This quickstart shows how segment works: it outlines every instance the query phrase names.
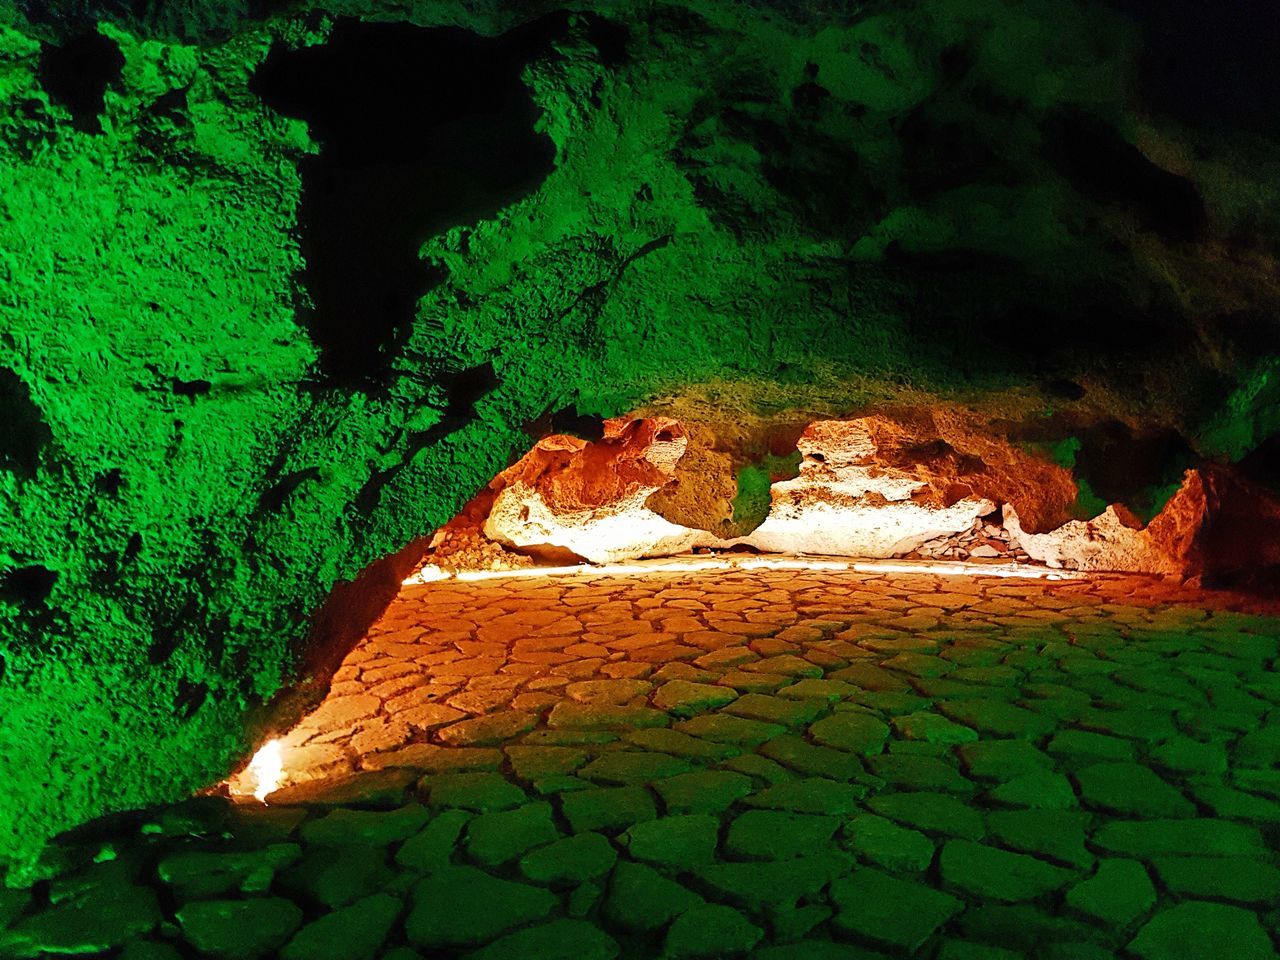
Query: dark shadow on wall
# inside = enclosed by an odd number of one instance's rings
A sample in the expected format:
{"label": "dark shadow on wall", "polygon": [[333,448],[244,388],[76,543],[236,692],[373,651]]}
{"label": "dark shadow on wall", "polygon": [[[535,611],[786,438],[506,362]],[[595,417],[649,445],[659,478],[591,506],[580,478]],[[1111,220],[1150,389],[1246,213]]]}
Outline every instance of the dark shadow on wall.
{"label": "dark shadow on wall", "polygon": [[104,108],[106,88],[119,78],[124,65],[124,57],[115,41],[94,31],[88,31],[70,38],[60,45],[46,45],[41,48],[37,71],[39,82],[52,101],[67,108],[71,114],[73,126],[82,132],[101,133],[100,116]]}
{"label": "dark shadow on wall", "polygon": [[379,382],[414,317],[416,303],[436,279],[417,255],[424,240],[453,226],[473,224],[531,193],[553,169],[554,147],[549,138],[533,130],[539,111],[521,80],[523,67],[549,51],[551,41],[567,29],[568,16],[556,13],[492,39],[454,28],[422,28],[406,23],[369,23],[340,19],[325,44],[296,50],[276,45],[250,84],[272,109],[306,121],[321,146],[319,154],[302,161],[303,195],[299,218],[301,248],[307,264],[304,279],[313,303],[309,329],[321,352],[321,370],[327,382],[366,388]]}
{"label": "dark shadow on wall", "polygon": [[52,440],[51,432],[38,406],[34,403],[27,385],[15,372],[0,366],[0,469],[7,469],[23,479],[33,476],[39,465],[41,453]]}

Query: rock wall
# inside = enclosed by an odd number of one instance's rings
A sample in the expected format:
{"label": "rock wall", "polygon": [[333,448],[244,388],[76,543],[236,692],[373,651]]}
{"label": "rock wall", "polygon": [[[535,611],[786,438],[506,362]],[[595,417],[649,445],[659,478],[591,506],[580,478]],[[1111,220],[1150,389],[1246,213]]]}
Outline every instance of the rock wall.
{"label": "rock wall", "polygon": [[[1280,203],[1275,129],[1247,112],[1265,86],[1252,60],[1188,96],[1160,96],[1196,69],[1143,48],[1161,37],[1108,7],[1043,0],[834,6],[760,2],[577,3],[544,18],[544,4],[311,0],[296,5],[25,3],[0,2],[0,653],[0,853],[29,853],[49,833],[109,811],[179,796],[223,776],[257,739],[271,699],[304,678],[307,625],[333,586],[437,527],[524,450],[546,420],[605,417],[682,397],[758,414],[838,417],[894,400],[1042,425],[1033,442],[1059,446],[1098,417],[1173,431],[1194,448],[1212,426],[1213,451],[1238,459],[1266,440],[1277,350],[1275,269]],[[1201,31],[1242,22],[1217,14],[1186,20]]]}

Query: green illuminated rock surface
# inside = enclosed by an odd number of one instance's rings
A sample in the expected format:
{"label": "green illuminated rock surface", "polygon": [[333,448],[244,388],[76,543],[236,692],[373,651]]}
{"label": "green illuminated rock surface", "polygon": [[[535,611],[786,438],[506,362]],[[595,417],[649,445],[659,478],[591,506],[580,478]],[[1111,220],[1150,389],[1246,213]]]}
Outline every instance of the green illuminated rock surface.
{"label": "green illuminated rock surface", "polygon": [[762,938],[764,931],[751,923],[739,912],[725,906],[707,904],[694,907],[677,918],[670,927],[665,942],[666,955],[675,958],[704,958],[736,956],[747,952]]}
{"label": "green illuminated rock surface", "polygon": [[572,919],[558,919],[545,924],[505,935],[473,954],[476,960],[612,960],[619,955],[620,949],[616,941],[591,924]]}
{"label": "green illuminated rock surface", "polygon": [[301,928],[280,951],[281,960],[371,960],[382,945],[392,925],[400,913],[402,906],[400,900],[385,894],[377,894],[327,914]]}
{"label": "green illuminated rock surface", "polygon": [[550,884],[579,884],[607,873],[617,859],[617,853],[606,837],[596,833],[581,833],[552,843],[526,854],[520,861],[521,870],[526,877],[536,882]]}
{"label": "green illuminated rock surface", "polygon": [[1108,859],[1100,862],[1094,875],[1068,890],[1066,900],[1069,906],[1103,922],[1121,925],[1126,925],[1145,913],[1155,904],[1157,893],[1144,867],[1134,860]]}
{"label": "green illuminated rock surface", "polygon": [[405,920],[405,932],[412,944],[426,948],[488,943],[507,930],[531,924],[550,915],[557,898],[543,889],[496,878],[471,867],[455,866],[437,871],[414,887],[412,908]]}
{"label": "green illuminated rock surface", "polygon": [[248,960],[269,955],[286,941],[302,922],[302,911],[292,902],[279,898],[264,898],[240,901],[226,900],[204,900],[191,902],[177,912],[176,917],[186,939],[201,952],[230,960]]}
{"label": "green illuminated rock surface", "polygon": [[1179,904],[1159,913],[1146,923],[1127,948],[1143,960],[1208,960],[1225,954],[1245,960],[1272,960],[1277,954],[1269,936],[1253,914],[1240,908],[1212,903],[1191,901]]}
{"label": "green illuminated rock surface", "polygon": [[863,869],[855,872],[852,877],[837,881],[832,887],[831,896],[838,909],[833,922],[840,928],[880,944],[914,951],[939,927],[963,909],[963,903],[955,898],[915,882],[901,880],[873,869]]}

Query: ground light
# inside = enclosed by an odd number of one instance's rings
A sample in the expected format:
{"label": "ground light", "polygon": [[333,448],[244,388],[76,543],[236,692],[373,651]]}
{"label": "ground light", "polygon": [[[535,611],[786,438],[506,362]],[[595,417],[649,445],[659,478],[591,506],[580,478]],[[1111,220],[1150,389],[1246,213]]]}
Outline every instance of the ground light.
{"label": "ground light", "polygon": [[923,561],[915,562],[832,560],[803,557],[750,557],[741,559],[676,557],[629,563],[522,568],[511,570],[465,571],[452,572],[434,565],[427,565],[402,582],[405,587],[452,579],[465,582],[478,580],[574,576],[594,577],[696,572],[715,570],[787,570],[919,575],[976,576],[1047,580],[1079,580],[1081,573],[1015,564],[986,564],[956,561],[936,562]]}

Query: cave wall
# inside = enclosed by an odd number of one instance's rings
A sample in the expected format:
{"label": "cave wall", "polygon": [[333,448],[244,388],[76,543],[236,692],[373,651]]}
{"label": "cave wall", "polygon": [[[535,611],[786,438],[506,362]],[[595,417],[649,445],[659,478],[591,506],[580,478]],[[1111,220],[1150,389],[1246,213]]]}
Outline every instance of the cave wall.
{"label": "cave wall", "polygon": [[[1242,115],[1191,113],[1151,93],[1162,76],[1145,10],[1036,0],[922,0],[907,4],[808,5],[732,2],[546,4],[334,2],[299,4],[0,3],[0,680],[0,853],[27,854],[48,834],[101,813],[179,796],[225,775],[255,739],[270,698],[299,678],[309,622],[332,587],[444,522],[555,417],[608,417],[650,403],[847,415],[876,402],[961,405],[1018,427],[1028,444],[1076,451],[1095,423],[1174,432],[1191,455],[1243,459],[1277,429],[1276,242],[1280,232],[1280,156],[1273,131]],[[345,116],[293,92],[272,63],[304,68],[337,69]],[[446,46],[466,53],[435,73],[415,73],[413,51]],[[369,48],[404,43],[400,68],[369,76]],[[393,242],[395,295],[381,296],[385,245]],[[371,148],[359,106],[392,130]],[[341,272],[360,295],[317,276],[317,263]],[[1234,97],[1229,78],[1194,103]],[[345,36],[345,59],[316,53]],[[517,171],[491,161],[505,150],[518,153]]]}

